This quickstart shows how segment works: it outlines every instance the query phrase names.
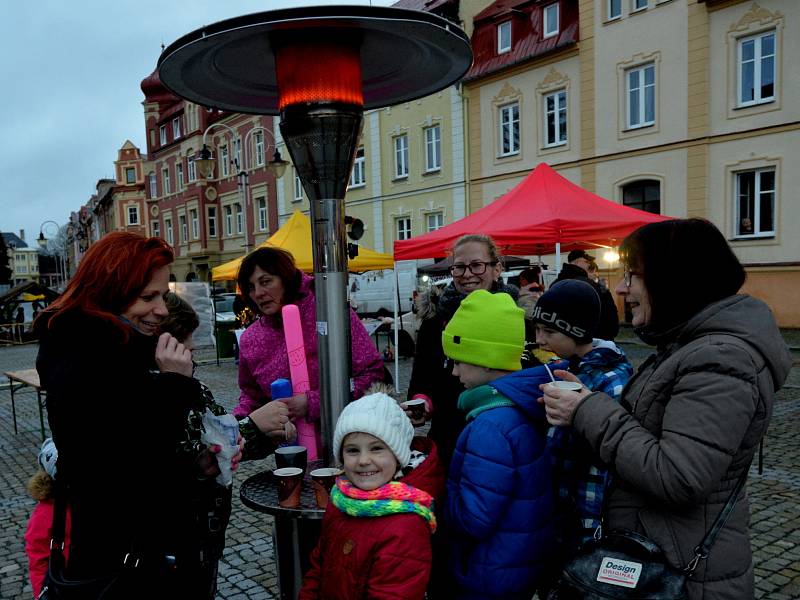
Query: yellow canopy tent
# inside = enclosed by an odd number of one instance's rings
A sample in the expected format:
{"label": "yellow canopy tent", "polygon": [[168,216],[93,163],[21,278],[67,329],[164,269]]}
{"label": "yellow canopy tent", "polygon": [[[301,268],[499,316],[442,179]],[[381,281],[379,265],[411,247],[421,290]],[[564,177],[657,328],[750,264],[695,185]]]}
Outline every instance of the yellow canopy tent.
{"label": "yellow canopy tent", "polygon": [[[290,219],[259,247],[278,247],[291,253],[295,260],[297,267],[309,274],[313,272],[311,229],[309,217],[296,209]],[[357,272],[394,268],[393,255],[380,253],[359,245],[359,255],[348,262],[348,271]],[[212,281],[235,280],[243,256],[212,269]]]}

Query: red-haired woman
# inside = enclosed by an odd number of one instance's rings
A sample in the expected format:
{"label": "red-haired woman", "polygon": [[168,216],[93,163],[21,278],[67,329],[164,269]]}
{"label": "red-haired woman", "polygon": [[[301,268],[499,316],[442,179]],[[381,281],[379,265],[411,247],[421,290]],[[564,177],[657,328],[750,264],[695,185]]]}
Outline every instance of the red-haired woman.
{"label": "red-haired woman", "polygon": [[203,552],[208,527],[193,512],[193,486],[204,473],[202,456],[189,459],[177,452],[192,399],[202,392],[199,383],[192,378],[191,352],[169,334],[156,335],[167,312],[165,301],[173,252],[162,240],[123,232],[110,233],[89,249],[62,296],[41,314],[35,323],[41,344],[36,366],[47,394],[48,419],[58,451],[58,482],[64,484],[72,516],[71,543],[67,576],[79,580],[103,576],[120,571],[127,554],[140,561],[111,598],[141,597],[147,592],[161,597],[212,598],[216,577],[216,559]]}

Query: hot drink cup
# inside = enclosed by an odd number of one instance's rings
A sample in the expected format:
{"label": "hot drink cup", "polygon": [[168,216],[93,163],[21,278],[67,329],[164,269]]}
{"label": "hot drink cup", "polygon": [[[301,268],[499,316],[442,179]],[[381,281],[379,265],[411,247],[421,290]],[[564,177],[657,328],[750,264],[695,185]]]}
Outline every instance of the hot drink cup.
{"label": "hot drink cup", "polygon": [[275,449],[275,459],[277,468],[296,467],[305,472],[307,465],[307,449],[302,446],[286,446]]}
{"label": "hot drink cup", "polygon": [[580,382],[564,381],[555,381],[547,384],[547,386],[551,386],[557,389],[562,390],[580,391],[583,386]]}
{"label": "hot drink cup", "polygon": [[405,403],[406,410],[409,410],[411,413],[411,419],[414,421],[419,421],[423,419],[425,415],[425,400],[420,398],[410,400]]}
{"label": "hot drink cup", "polygon": [[279,506],[287,508],[295,508],[300,505],[303,476],[303,470],[296,467],[288,467],[284,468],[279,468],[273,471],[274,478],[277,484]]}
{"label": "hot drink cup", "polygon": [[342,470],[335,468],[320,468],[314,470],[310,473],[313,484],[317,506],[325,509],[329,501],[330,491],[335,483],[337,477],[342,474]]}

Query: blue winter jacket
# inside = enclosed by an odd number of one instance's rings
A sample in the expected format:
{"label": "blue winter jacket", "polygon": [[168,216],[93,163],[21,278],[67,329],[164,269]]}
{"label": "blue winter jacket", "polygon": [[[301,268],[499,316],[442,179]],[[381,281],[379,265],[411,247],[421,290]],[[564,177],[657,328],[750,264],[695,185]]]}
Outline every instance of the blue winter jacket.
{"label": "blue winter jacket", "polygon": [[547,570],[547,560],[554,543],[553,515],[554,499],[550,461],[545,452],[548,426],[543,406],[535,400],[542,395],[538,386],[550,380],[543,366],[515,372],[462,394],[459,403],[469,394],[473,405],[479,396],[482,407],[471,411],[466,427],[458,439],[448,478],[445,521],[450,541],[450,572],[459,588],[456,597],[460,599],[480,599],[531,600],[541,575]]}

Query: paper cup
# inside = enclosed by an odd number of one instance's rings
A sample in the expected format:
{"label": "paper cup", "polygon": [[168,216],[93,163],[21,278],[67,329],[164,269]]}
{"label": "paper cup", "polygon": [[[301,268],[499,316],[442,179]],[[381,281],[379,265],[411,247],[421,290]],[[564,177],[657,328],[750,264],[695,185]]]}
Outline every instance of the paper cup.
{"label": "paper cup", "polygon": [[583,386],[580,382],[562,381],[556,381],[546,384],[549,386],[555,387],[556,389],[577,391],[581,390]]}
{"label": "paper cup", "polygon": [[300,446],[286,446],[275,449],[275,459],[277,468],[296,467],[305,472],[307,465],[307,451],[306,447]]}
{"label": "paper cup", "polygon": [[425,415],[425,400],[420,398],[421,399],[414,399],[410,400],[405,403],[406,410],[411,411],[411,418],[416,421],[422,420]]}
{"label": "paper cup", "polygon": [[277,468],[273,473],[277,485],[279,506],[287,508],[294,508],[300,505],[302,483],[303,477],[303,470],[296,467]]}
{"label": "paper cup", "polygon": [[320,508],[326,508],[330,495],[330,491],[335,483],[337,477],[342,474],[342,470],[337,468],[320,468],[311,471],[310,475],[313,483],[317,506]]}

